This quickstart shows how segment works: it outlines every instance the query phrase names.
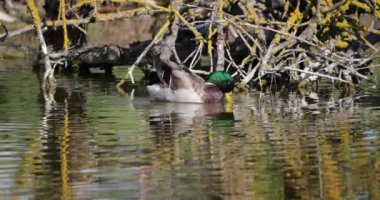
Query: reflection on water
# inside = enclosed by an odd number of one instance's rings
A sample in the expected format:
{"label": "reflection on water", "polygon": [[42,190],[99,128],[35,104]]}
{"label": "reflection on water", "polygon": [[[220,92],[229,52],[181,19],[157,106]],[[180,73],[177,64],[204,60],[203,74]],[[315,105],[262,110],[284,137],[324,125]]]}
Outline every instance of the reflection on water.
{"label": "reflection on water", "polygon": [[81,78],[58,77],[59,86],[53,95],[47,96],[40,93],[38,79],[28,70],[0,70],[0,171],[0,195],[6,199],[16,197],[38,199],[92,199],[96,198],[137,199],[340,199],[380,199],[380,129],[378,125],[380,120],[380,91],[375,88],[359,91],[354,96],[342,97],[339,91],[334,91],[328,86],[315,93],[309,91],[297,92],[281,92],[269,94],[252,93],[236,95],[234,105],[214,104],[187,104],[150,102],[143,85],[129,86],[126,90],[131,93],[120,95],[115,87],[115,81],[102,76]]}

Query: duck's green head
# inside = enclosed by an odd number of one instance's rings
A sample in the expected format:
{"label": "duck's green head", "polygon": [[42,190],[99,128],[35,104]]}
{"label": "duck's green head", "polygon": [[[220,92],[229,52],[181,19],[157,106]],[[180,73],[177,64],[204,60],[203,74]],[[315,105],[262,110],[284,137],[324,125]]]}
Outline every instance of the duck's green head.
{"label": "duck's green head", "polygon": [[220,71],[216,71],[214,72],[213,72],[209,75],[208,80],[207,82],[211,83],[219,87],[222,92],[227,93],[232,91],[234,87],[234,81],[232,77],[228,72]]}

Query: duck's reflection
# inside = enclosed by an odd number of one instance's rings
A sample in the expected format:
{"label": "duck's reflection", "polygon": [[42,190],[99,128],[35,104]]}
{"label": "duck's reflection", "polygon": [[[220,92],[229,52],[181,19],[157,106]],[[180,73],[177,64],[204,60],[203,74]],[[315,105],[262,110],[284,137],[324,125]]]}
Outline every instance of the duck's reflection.
{"label": "duck's reflection", "polygon": [[157,136],[176,133],[175,134],[187,133],[202,127],[207,126],[211,128],[226,126],[233,127],[234,125],[234,116],[233,112],[227,112],[225,103],[203,104],[173,103],[154,103],[151,107],[149,113],[149,117],[150,127]]}
{"label": "duck's reflection", "polygon": [[[221,166],[225,164],[224,153],[218,147],[223,140],[227,139],[236,127],[234,113],[224,103],[210,104],[163,103],[152,102],[149,108],[149,126],[153,136],[153,140],[155,147],[151,159],[151,164],[153,172],[143,179],[144,186],[148,186],[144,191],[164,191],[169,194],[175,192],[183,192],[183,197],[194,196],[194,191],[185,188],[181,188],[173,185],[174,182],[181,182],[185,179],[192,182],[196,189],[200,191],[199,196],[206,195],[211,198],[220,196],[227,189],[223,186],[224,178]],[[161,173],[167,174],[160,184],[155,184],[155,179],[162,176],[153,171],[159,167]],[[149,184],[145,184],[147,180],[151,180]],[[199,167],[199,171],[193,169]],[[204,190],[200,188],[208,188],[208,190]],[[146,195],[152,194],[148,192]],[[184,174],[186,178],[183,178]]]}

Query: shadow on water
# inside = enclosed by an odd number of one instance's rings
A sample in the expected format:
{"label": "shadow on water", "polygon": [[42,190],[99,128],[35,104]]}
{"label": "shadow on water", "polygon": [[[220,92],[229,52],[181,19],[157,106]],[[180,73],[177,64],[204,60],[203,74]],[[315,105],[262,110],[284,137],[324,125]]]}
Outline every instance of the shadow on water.
{"label": "shadow on water", "polygon": [[150,102],[143,84],[127,85],[125,93],[119,93],[115,87],[117,78],[123,73],[116,70],[113,78],[99,74],[77,77],[57,76],[59,87],[50,95],[45,95],[40,91],[38,79],[28,70],[17,69],[0,72],[0,168],[0,194],[6,198],[19,197],[38,199],[52,198],[73,199],[113,198],[130,199],[316,199],[379,199],[380,163],[380,136],[378,124],[380,120],[379,90],[375,88],[362,90],[353,95],[345,95],[329,86],[323,86],[318,92],[306,91],[263,93],[253,92],[234,96],[234,105],[216,104],[191,104]]}

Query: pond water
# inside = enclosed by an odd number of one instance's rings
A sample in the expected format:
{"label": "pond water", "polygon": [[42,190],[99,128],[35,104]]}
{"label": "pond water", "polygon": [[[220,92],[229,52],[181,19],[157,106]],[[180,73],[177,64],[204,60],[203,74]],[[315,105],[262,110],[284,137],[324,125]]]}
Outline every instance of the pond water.
{"label": "pond water", "polygon": [[150,102],[142,82],[132,86],[129,82],[123,94],[116,89],[117,77],[122,77],[124,70],[115,70],[116,79],[97,72],[87,77],[57,75],[58,87],[53,95],[45,96],[39,88],[39,78],[27,67],[19,67],[8,64],[7,68],[0,71],[0,199],[215,199],[380,199],[380,90],[375,86],[364,86],[353,96],[342,95],[340,90],[334,89],[329,85],[324,86],[317,92],[285,92],[265,93],[253,92],[234,96],[234,104],[185,104]]}

